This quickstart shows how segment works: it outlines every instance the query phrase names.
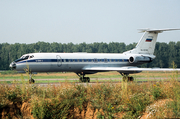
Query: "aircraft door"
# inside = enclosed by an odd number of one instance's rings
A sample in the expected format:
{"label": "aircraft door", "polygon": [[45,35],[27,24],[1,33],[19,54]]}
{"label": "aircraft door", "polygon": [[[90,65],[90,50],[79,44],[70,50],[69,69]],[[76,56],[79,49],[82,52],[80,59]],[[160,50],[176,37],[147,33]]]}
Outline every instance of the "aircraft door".
{"label": "aircraft door", "polygon": [[62,64],[62,60],[60,56],[59,55],[55,56],[57,57],[57,65],[59,68]]}

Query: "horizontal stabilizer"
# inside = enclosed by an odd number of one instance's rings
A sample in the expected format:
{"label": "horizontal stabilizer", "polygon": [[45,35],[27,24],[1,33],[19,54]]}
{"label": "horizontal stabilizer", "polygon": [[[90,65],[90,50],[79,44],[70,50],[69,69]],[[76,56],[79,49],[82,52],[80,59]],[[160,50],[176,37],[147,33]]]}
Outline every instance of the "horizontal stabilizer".
{"label": "horizontal stabilizer", "polygon": [[162,33],[164,31],[176,30],[180,30],[180,29],[173,29],[170,28],[166,29],[137,29],[140,30],[140,34],[142,32],[153,32]]}

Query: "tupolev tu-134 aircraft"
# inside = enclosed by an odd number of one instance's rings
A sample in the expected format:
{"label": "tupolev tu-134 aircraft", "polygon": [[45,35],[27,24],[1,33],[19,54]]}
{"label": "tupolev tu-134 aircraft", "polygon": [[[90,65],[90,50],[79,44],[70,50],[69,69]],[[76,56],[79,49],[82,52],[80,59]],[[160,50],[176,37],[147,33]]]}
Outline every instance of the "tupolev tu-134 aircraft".
{"label": "tupolev tu-134 aircraft", "polygon": [[136,66],[146,63],[152,62],[155,57],[154,55],[153,55],[157,38],[158,34],[158,33],[162,33],[163,31],[176,30],[180,30],[180,29],[140,29],[140,32],[144,32],[143,36],[141,38],[134,49],[121,53],[32,53],[26,54],[22,56],[18,59],[14,61],[10,64],[10,68],[19,72],[25,72],[25,68],[27,71],[27,65],[28,67],[30,77],[29,82],[31,83],[35,83],[34,79],[32,79],[31,74],[36,72],[75,72],[80,78],[78,79],[82,82],[90,82],[90,78],[88,77],[83,77],[87,74],[93,74],[99,72],[116,71],[120,73],[123,77],[123,79],[132,80],[133,80],[133,77],[129,77],[128,75],[134,73],[138,73],[144,71],[171,71],[175,70],[180,71],[180,69],[160,68],[139,68]]}

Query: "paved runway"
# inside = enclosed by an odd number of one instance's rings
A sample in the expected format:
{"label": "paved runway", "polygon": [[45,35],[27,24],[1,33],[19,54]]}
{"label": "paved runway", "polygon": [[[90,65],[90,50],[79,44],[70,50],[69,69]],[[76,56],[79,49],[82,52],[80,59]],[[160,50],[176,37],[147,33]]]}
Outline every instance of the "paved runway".
{"label": "paved runway", "polygon": [[[139,80],[143,80],[141,79],[150,80],[166,80],[171,78],[163,77],[144,77],[146,78],[142,77],[138,77],[134,79]],[[75,80],[79,81],[80,80],[76,78],[72,78],[70,79],[34,79],[37,81],[63,81],[68,80],[66,81]],[[98,80],[96,81],[104,81],[105,80],[109,81],[114,80],[120,81],[123,79],[121,78],[91,78],[90,77],[91,81],[93,80],[94,81]],[[2,81],[11,81],[16,80],[17,81],[21,81],[21,79],[0,79],[0,83]],[[180,77],[177,78],[180,79]],[[27,79],[24,80],[27,81]]]}

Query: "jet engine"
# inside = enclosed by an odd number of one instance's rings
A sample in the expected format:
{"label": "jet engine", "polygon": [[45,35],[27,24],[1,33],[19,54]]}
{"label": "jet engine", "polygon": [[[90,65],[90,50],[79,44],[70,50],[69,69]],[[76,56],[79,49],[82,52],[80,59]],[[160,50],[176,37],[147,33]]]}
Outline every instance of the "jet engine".
{"label": "jet engine", "polygon": [[149,57],[141,56],[131,56],[129,59],[129,63],[147,63],[152,61],[153,60]]}

